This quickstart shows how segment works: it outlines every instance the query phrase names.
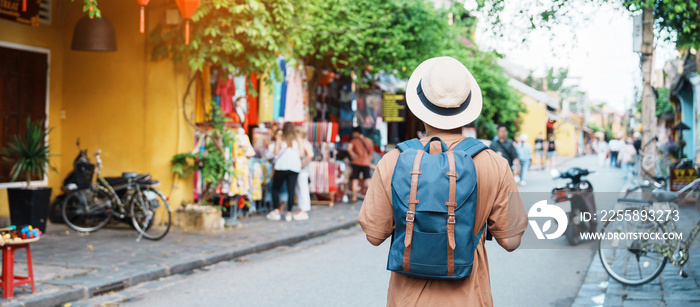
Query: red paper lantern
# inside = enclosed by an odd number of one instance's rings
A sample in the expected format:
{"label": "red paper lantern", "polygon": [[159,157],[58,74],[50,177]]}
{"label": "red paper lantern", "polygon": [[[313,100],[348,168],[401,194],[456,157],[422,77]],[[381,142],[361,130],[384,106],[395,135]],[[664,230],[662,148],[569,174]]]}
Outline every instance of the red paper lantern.
{"label": "red paper lantern", "polygon": [[145,7],[149,4],[150,0],[137,0],[138,4],[141,6],[140,11],[140,33],[144,33],[145,31]]}
{"label": "red paper lantern", "polygon": [[22,11],[25,12],[26,12],[26,0],[23,0],[22,3]]}
{"label": "red paper lantern", "polygon": [[178,7],[182,15],[186,19],[185,30],[185,39],[186,45],[189,45],[189,21],[195,13],[197,9],[200,4],[201,0],[175,0]]}

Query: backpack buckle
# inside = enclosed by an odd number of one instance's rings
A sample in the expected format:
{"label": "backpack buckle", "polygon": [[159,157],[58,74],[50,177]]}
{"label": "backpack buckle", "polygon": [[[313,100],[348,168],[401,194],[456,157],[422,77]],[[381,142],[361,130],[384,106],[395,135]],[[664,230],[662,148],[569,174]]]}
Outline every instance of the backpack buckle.
{"label": "backpack buckle", "polygon": [[415,216],[415,212],[411,211],[407,211],[406,221],[409,222],[414,222]]}
{"label": "backpack buckle", "polygon": [[456,218],[455,214],[448,214],[448,218],[447,223],[450,224],[454,225],[456,222]]}

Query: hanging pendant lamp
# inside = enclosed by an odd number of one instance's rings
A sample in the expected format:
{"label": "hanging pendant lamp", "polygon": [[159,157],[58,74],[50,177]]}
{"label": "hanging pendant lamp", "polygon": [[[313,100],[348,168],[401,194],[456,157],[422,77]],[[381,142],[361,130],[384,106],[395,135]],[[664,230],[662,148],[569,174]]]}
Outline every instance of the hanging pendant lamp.
{"label": "hanging pendant lamp", "polygon": [[22,12],[26,12],[27,9],[26,0],[23,0],[22,3]]}
{"label": "hanging pendant lamp", "polygon": [[79,20],[75,27],[72,40],[71,49],[81,51],[116,51],[117,49],[116,37],[114,28],[112,24],[106,17],[96,18],[90,18],[89,16],[85,16]]}
{"label": "hanging pendant lamp", "polygon": [[141,6],[140,11],[140,33],[145,33],[145,7],[147,6],[150,1],[151,0],[137,0],[138,4]]}
{"label": "hanging pendant lamp", "polygon": [[189,22],[192,17],[196,11],[201,1],[202,0],[176,0],[176,3],[182,15],[185,19],[185,41],[186,45],[189,45]]}

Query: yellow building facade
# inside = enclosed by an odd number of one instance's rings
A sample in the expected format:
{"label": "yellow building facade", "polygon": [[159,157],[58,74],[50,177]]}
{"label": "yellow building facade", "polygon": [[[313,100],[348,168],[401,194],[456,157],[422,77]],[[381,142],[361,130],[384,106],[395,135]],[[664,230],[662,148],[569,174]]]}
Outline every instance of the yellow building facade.
{"label": "yellow building facade", "polygon": [[[192,181],[176,179],[170,171],[170,160],[175,153],[192,151],[194,130],[186,123],[183,114],[183,97],[191,71],[186,63],[175,63],[170,60],[152,61],[150,56],[152,47],[148,40],[148,28],[145,35],[139,32],[139,6],[136,1],[108,1],[99,3],[103,16],[111,20],[116,32],[118,52],[88,52],[71,50],[71,40],[76,23],[83,16],[82,1],[51,1],[52,22],[33,27],[0,18],[0,47],[47,54],[49,59],[46,118],[53,131],[48,135],[52,153],[58,155],[50,160],[58,171],[58,175],[49,172],[48,179],[35,184],[51,186],[54,196],[59,193],[62,180],[72,169],[72,162],[77,154],[76,139],[80,138],[82,148],[87,149],[94,163],[92,154],[101,149],[105,176],[119,176],[123,171],[148,172],[161,182],[160,189],[170,198],[171,206],[178,206],[182,200],[192,200]],[[153,0],[149,6],[146,18],[152,26],[164,20],[167,9],[176,9],[175,1]],[[18,185],[2,182],[0,186],[0,216],[9,216],[6,188]]]}

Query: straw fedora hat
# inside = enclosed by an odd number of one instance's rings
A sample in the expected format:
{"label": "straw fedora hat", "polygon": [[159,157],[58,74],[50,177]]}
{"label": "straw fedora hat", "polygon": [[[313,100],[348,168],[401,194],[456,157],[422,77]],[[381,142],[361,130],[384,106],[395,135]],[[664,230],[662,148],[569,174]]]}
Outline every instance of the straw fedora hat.
{"label": "straw fedora hat", "polygon": [[406,99],[407,105],[414,115],[426,124],[439,129],[448,130],[464,126],[474,121],[479,115],[483,105],[481,91],[475,79],[466,67],[459,61],[451,57],[444,56],[429,59],[421,63],[413,72],[407,84],[406,93]]}

